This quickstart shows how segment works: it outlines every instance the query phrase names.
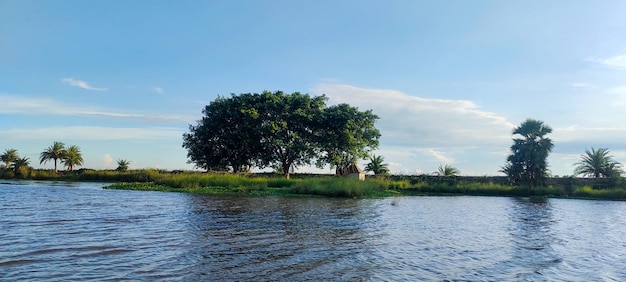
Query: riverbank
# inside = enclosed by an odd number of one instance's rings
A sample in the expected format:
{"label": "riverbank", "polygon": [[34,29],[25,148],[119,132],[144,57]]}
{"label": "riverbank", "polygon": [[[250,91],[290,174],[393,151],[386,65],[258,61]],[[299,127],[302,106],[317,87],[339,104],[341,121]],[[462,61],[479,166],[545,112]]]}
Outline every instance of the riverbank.
{"label": "riverbank", "polygon": [[280,175],[268,173],[239,175],[219,173],[206,173],[194,171],[169,171],[148,169],[124,171],[80,169],[75,171],[55,173],[49,170],[33,170],[28,177],[9,177],[0,174],[0,179],[21,179],[67,181],[93,181],[115,183],[106,188],[113,189],[178,192],[220,195],[281,196],[307,195],[333,197],[385,197],[403,195],[468,195],[522,197],[534,196],[545,197],[616,200],[626,200],[626,191],[621,180],[611,183],[604,179],[595,180],[572,178],[553,178],[549,180],[549,186],[532,189],[525,187],[517,187],[505,184],[506,179],[499,177],[442,177],[426,175],[396,175],[383,178],[368,176],[365,181],[347,178],[339,178],[333,175],[305,174],[294,174],[291,179],[285,179]]}
{"label": "riverbank", "polygon": [[565,193],[564,189],[556,187],[539,187],[534,190],[523,187],[517,187],[492,184],[483,185],[471,184],[448,186],[429,186],[385,189],[384,181],[374,181],[370,180],[362,181],[345,179],[343,180],[311,181],[300,181],[294,185],[283,187],[270,187],[262,185],[240,186],[206,186],[174,187],[152,182],[121,182],[110,185],[104,188],[109,189],[150,191],[179,192],[199,194],[222,195],[271,196],[299,196],[304,195],[334,197],[363,197],[367,198],[376,197],[407,196],[445,196],[463,195],[486,196],[521,197],[568,198],[576,199],[609,200],[626,200],[626,189],[610,189],[596,190],[588,186],[578,187],[569,194]]}

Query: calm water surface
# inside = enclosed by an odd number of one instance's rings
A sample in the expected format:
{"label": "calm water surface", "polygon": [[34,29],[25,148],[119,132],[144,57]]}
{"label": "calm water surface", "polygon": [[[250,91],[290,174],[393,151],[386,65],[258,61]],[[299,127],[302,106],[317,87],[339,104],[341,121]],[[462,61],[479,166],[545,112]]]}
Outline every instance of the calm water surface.
{"label": "calm water surface", "polygon": [[257,281],[269,280],[366,281],[467,281],[626,281],[626,202],[563,200],[532,201],[526,198],[470,197],[405,197],[397,199],[363,199],[217,197],[173,193],[103,190],[102,184],[84,183],[24,182],[0,181],[0,281],[43,280],[47,281],[124,280],[213,281],[220,280]]}

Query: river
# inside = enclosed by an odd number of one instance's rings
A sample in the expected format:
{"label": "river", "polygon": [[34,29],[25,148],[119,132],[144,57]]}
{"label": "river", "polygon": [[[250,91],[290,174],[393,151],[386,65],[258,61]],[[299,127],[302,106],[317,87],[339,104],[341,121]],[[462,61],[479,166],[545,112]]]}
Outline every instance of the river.
{"label": "river", "polygon": [[208,196],[174,193],[108,190],[102,189],[103,184],[0,180],[0,281],[46,280],[50,281],[305,281],[626,281],[626,202],[464,196],[448,197],[410,197],[375,199],[353,199]]}

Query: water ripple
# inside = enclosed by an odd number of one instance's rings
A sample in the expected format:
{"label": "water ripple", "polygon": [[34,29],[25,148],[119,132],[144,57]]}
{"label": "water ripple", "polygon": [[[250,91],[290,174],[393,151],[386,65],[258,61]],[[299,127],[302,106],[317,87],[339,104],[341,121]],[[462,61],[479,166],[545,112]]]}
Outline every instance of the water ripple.
{"label": "water ripple", "polygon": [[220,280],[265,281],[404,281],[534,281],[543,280],[576,281],[624,281],[626,274],[626,203],[618,202],[470,197],[406,197],[390,203],[390,199],[332,199],[212,197],[171,193],[102,190],[100,184],[78,182],[68,186],[61,183],[4,181],[0,185],[0,280],[93,281],[145,280],[192,281]]}

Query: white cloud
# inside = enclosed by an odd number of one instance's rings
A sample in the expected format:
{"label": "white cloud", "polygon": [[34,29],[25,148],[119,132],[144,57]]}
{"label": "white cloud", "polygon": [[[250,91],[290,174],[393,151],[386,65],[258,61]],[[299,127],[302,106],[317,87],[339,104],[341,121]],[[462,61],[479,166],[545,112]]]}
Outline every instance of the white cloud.
{"label": "white cloud", "polygon": [[94,87],[90,85],[86,82],[81,80],[79,80],[72,78],[62,78],[61,81],[69,85],[77,87],[84,89],[98,91],[108,91],[108,88],[104,88]]}
{"label": "white cloud", "polygon": [[104,155],[103,160],[103,167],[106,168],[112,168],[114,165],[114,161],[112,157],[108,153]]}
{"label": "white cloud", "polygon": [[626,54],[620,54],[612,57],[606,58],[593,58],[589,59],[589,61],[601,64],[608,67],[620,69],[626,69]]}
{"label": "white cloud", "polygon": [[0,114],[10,114],[37,115],[41,114],[48,115],[70,116],[91,117],[97,117],[139,120],[146,122],[159,123],[180,123],[187,124],[191,123],[195,120],[191,117],[187,117],[168,115],[156,115],[116,112],[83,105],[72,105],[61,103],[51,99],[43,98],[27,98],[11,95],[4,95],[0,94]]}
{"label": "white cloud", "polygon": [[476,171],[481,174],[495,175],[505,159],[500,153],[511,146],[511,133],[514,125],[498,114],[482,110],[473,101],[459,100],[431,99],[414,96],[396,90],[368,89],[342,84],[320,84],[310,91],[315,94],[327,94],[330,104],[347,103],[362,110],[372,109],[380,118],[375,125],[381,132],[381,147],[374,153],[384,156],[387,163],[393,164],[390,168],[394,173],[415,174],[436,170],[439,164],[455,163],[455,167],[463,171]]}
{"label": "white cloud", "polygon": [[581,82],[575,82],[577,83],[572,83],[571,87],[578,88],[588,89],[597,88],[597,86],[592,84]]}
{"label": "white cloud", "polygon": [[329,98],[329,104],[347,103],[353,106],[357,106],[361,110],[372,109],[380,118],[376,125],[382,133],[381,142],[390,145],[424,148],[467,147],[500,145],[509,142],[514,125],[498,114],[480,110],[478,106],[471,101],[457,100],[431,99],[412,96],[399,91],[379,89],[366,89],[348,85],[332,84],[320,84],[312,91],[319,94],[326,94]]}
{"label": "white cloud", "polygon": [[163,89],[160,87],[153,87],[152,90],[157,93],[161,94],[164,93]]}
{"label": "white cloud", "polygon": [[619,87],[614,87],[607,89],[607,93],[621,95],[626,95],[626,86],[617,86]]}
{"label": "white cloud", "polygon": [[454,163],[454,159],[446,156],[441,152],[431,148],[432,149],[426,149],[422,151],[430,155],[431,155],[438,161],[445,164],[450,164]]}
{"label": "white cloud", "polygon": [[618,140],[622,140],[626,139],[626,128],[620,127],[583,127],[574,125],[569,127],[559,128],[555,128],[551,137],[555,142],[571,142],[586,143],[590,146],[597,146],[593,144],[601,144],[607,142],[621,142]]}

